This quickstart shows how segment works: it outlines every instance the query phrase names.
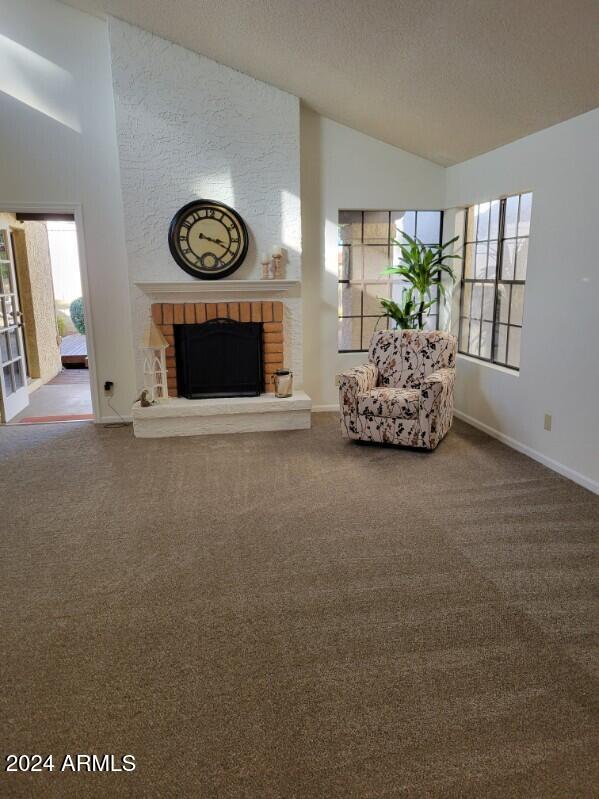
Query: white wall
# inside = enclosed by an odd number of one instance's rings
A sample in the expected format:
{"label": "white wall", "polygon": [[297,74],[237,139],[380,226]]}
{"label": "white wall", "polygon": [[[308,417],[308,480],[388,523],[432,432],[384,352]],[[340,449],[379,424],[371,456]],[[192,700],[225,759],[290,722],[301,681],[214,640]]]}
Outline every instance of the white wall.
{"label": "white wall", "polygon": [[366,361],[366,353],[337,353],[337,226],[339,209],[443,209],[446,171],[441,167],[322,117],[302,106],[301,113],[301,138],[304,326],[304,386],[317,406],[338,404],[338,392],[334,382],[335,375],[343,369]]}
{"label": "white wall", "polygon": [[[594,490],[599,490],[599,355],[597,327],[599,316],[599,259],[597,255],[597,226],[599,218],[599,110],[595,110],[489,153],[447,169],[446,206],[462,206],[522,191],[534,192],[525,298],[520,371],[518,375],[460,356],[456,386],[456,407],[469,417],[511,439]],[[550,433],[543,430],[544,413],[553,415],[553,428]]]}
{"label": "white wall", "polygon": [[[296,97],[113,18],[109,24],[121,179],[130,280],[135,281],[179,281],[196,285],[198,281],[180,269],[169,252],[167,234],[170,221],[179,208],[198,197],[219,200],[235,208],[247,224],[250,235],[249,255],[231,279],[260,278],[261,272],[260,255],[282,245],[287,251],[286,277],[298,280],[301,276],[301,228],[299,194],[299,102]],[[286,300],[287,314],[286,325],[295,346],[286,355],[288,365],[294,368],[297,382],[301,384],[301,306],[299,298]],[[148,299],[132,286],[136,338],[148,317]]]}
{"label": "white wall", "polygon": [[106,379],[115,382],[114,405],[120,413],[128,415],[135,394],[126,257],[119,180],[107,30],[104,22],[52,0],[0,0],[1,29],[0,49],[0,209],[9,210],[29,204],[41,204],[47,211],[60,205],[81,204],[85,245],[84,260],[87,265],[96,358],[96,378],[100,417],[114,417],[98,388]]}

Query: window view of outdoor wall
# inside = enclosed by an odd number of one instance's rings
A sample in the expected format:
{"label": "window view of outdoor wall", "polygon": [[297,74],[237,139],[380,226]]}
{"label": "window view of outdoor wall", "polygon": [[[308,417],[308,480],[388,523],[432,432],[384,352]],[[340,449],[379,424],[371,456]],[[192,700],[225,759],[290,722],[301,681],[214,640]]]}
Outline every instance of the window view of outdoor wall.
{"label": "window view of outdoor wall", "polygon": [[[401,232],[417,238],[425,244],[439,244],[441,239],[442,211],[384,211],[340,210],[338,220],[338,348],[339,352],[367,351],[373,331],[394,327],[394,322],[383,314],[379,298],[388,298],[399,302],[410,285],[398,276],[387,276],[383,274],[384,269],[399,262],[398,241],[405,243]],[[434,329],[438,322],[438,301],[427,310],[425,329]]]}
{"label": "window view of outdoor wall", "polygon": [[76,227],[74,221],[51,221],[47,223],[49,245],[52,264],[52,272],[57,320],[60,334],[62,337],[80,332],[71,316],[71,304],[82,296]]}

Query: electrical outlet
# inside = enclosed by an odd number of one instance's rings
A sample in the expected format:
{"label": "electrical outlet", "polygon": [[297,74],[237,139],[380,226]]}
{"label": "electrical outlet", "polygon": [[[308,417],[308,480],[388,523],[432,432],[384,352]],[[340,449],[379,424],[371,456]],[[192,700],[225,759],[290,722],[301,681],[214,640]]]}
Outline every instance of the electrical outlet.
{"label": "electrical outlet", "polygon": [[111,397],[113,395],[114,383],[111,381],[105,381],[104,384],[104,392],[105,396]]}
{"label": "electrical outlet", "polygon": [[551,431],[552,429],[552,415],[546,413],[544,416],[544,430],[547,431]]}

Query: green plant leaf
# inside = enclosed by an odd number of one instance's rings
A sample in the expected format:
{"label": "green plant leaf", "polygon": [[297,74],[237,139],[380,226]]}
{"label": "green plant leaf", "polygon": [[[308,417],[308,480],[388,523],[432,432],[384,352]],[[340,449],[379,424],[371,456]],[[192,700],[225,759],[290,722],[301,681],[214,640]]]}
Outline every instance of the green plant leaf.
{"label": "green plant leaf", "polygon": [[421,327],[424,323],[423,315],[436,301],[436,296],[433,296],[433,288],[439,287],[439,299],[446,300],[446,290],[441,278],[446,275],[455,283],[455,274],[449,261],[453,259],[462,259],[461,255],[447,254],[443,251],[458,240],[459,235],[443,244],[428,245],[404,232],[400,232],[402,240],[393,239],[394,243],[399,249],[398,265],[385,268],[383,275],[399,275],[410,284],[409,290],[403,296],[401,305],[385,299],[380,300],[388,316],[392,317],[400,326],[416,324]]}
{"label": "green plant leaf", "polygon": [[459,239],[459,235],[458,235],[441,245],[437,245],[439,246],[441,250],[443,250],[455,243]]}

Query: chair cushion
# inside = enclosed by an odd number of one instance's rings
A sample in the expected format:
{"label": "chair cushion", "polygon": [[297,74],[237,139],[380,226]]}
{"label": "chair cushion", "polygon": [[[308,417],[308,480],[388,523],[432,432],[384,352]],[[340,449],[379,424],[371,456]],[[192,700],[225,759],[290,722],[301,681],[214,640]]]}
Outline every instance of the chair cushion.
{"label": "chair cushion", "polygon": [[428,375],[440,369],[454,366],[456,354],[456,337],[442,331],[396,330],[374,332],[370,343],[369,359],[378,369],[378,385],[386,387],[416,389]]}
{"label": "chair cushion", "polygon": [[409,419],[417,418],[419,413],[420,390],[414,389],[399,389],[382,387],[357,395],[357,406],[358,414],[385,417]]}

